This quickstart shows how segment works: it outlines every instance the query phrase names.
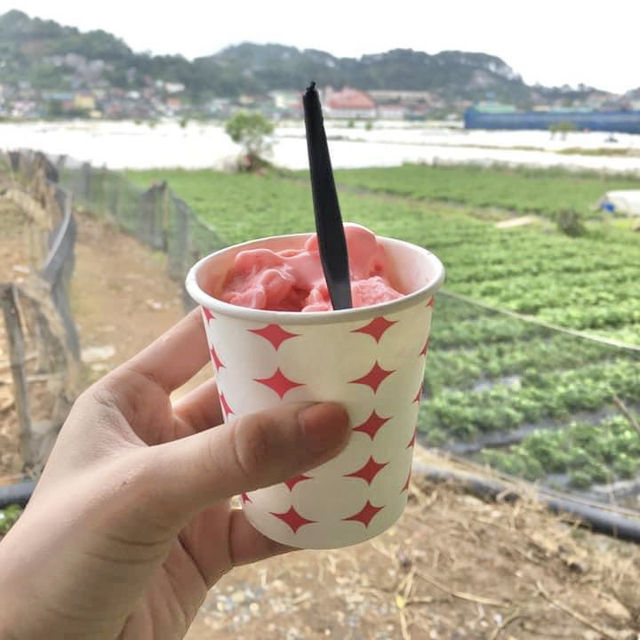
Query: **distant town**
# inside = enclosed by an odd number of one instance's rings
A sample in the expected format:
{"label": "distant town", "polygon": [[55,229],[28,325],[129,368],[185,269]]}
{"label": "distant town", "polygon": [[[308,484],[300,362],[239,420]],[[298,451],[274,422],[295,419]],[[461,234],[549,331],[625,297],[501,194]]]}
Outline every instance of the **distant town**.
{"label": "distant town", "polygon": [[[204,103],[195,103],[189,99],[186,84],[143,76],[141,88],[131,89],[112,86],[104,77],[110,65],[102,59],[89,60],[80,54],[69,53],[45,58],[46,64],[72,72],[77,89],[56,90],[37,88],[28,80],[0,84],[0,118],[13,120],[62,119],[76,118],[150,120],[169,118],[226,119],[239,110],[256,110],[272,120],[300,118],[302,113],[301,91],[273,90],[264,93],[212,98]],[[430,119],[459,120],[474,101],[468,99],[446,100],[436,92],[409,90],[364,90],[348,87],[337,89],[326,87],[320,91],[325,117],[349,120],[409,120],[418,121]],[[597,91],[583,93],[576,99],[574,89],[567,87],[563,97],[562,90],[556,99],[532,107],[533,111],[544,112],[558,110],[640,110],[640,100]],[[479,104],[481,109],[507,111],[516,109],[511,105],[498,105],[488,102]],[[136,69],[130,69],[131,81],[135,77]]]}

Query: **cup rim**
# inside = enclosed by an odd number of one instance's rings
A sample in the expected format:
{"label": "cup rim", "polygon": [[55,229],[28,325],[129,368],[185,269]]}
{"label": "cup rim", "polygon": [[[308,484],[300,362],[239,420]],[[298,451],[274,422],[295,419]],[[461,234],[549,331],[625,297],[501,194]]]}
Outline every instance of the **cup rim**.
{"label": "cup rim", "polygon": [[444,282],[445,274],[444,266],[438,257],[430,251],[420,246],[398,239],[381,236],[376,237],[385,244],[402,245],[421,252],[433,267],[434,275],[423,287],[398,299],[364,307],[337,310],[305,312],[279,311],[250,308],[231,304],[210,295],[199,286],[197,279],[199,272],[211,259],[226,252],[247,250],[263,244],[269,240],[289,238],[301,238],[308,239],[314,233],[299,233],[261,238],[229,246],[214,252],[202,258],[192,266],[187,275],[185,282],[187,292],[201,306],[225,316],[258,322],[288,324],[328,324],[369,318],[373,315],[383,315],[405,309],[419,304],[421,300],[434,295]]}

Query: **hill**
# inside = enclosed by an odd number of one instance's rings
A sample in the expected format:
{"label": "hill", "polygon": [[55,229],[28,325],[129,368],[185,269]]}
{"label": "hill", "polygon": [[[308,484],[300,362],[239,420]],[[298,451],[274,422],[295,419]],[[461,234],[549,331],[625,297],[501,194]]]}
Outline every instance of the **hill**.
{"label": "hill", "polygon": [[[434,55],[409,49],[399,49],[359,58],[340,58],[322,51],[271,44],[261,45],[246,43],[229,47],[215,54],[190,61],[179,55],[156,56],[134,52],[120,39],[102,30],[85,32],[47,20],[32,18],[17,9],[0,16],[0,83],[29,90],[53,90],[112,89],[137,90],[163,83],[183,85],[186,97],[197,103],[218,96],[234,97],[244,93],[256,95],[277,89],[301,90],[312,78],[321,86],[341,87],[346,85],[367,90],[402,90],[427,91],[447,105],[457,101],[491,100],[526,106],[563,91],[528,86],[503,59],[484,53],[445,51]],[[586,95],[595,90],[583,86],[576,93]]]}

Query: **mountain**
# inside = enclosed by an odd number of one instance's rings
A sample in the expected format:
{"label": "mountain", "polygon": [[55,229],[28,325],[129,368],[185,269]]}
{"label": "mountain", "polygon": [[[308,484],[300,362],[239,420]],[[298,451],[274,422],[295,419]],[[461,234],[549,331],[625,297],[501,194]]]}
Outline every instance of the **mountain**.
{"label": "mountain", "polygon": [[[483,53],[446,51],[433,55],[409,49],[399,49],[359,58],[340,58],[322,51],[273,44],[261,45],[246,43],[229,47],[215,54],[190,61],[179,55],[152,56],[148,53],[135,53],[120,39],[102,30],[86,32],[51,21],[32,18],[17,9],[0,16],[0,83],[40,91],[63,91],[101,88],[137,90],[165,83],[183,85],[186,98],[193,102],[201,102],[214,97],[234,97],[243,93],[255,95],[276,89],[302,90],[312,78],[321,86],[349,86],[366,90],[402,90],[427,91],[445,104],[463,101],[490,100],[527,107],[544,96],[557,96],[553,89],[529,86],[500,58]],[[579,97],[593,90],[586,87],[576,91]]]}
{"label": "mountain", "polygon": [[438,92],[445,98],[506,100],[519,103],[531,100],[531,90],[509,66],[499,58],[482,53],[447,51],[432,55],[407,49],[398,49],[379,54],[363,56],[359,59],[336,57],[326,52],[310,49],[304,50],[272,44],[262,45],[246,43],[230,47],[214,55],[194,60],[195,67],[206,65],[213,75],[220,71],[230,72],[244,90],[265,91],[272,89],[301,89],[313,78],[320,86],[347,86],[368,90],[413,90]]}

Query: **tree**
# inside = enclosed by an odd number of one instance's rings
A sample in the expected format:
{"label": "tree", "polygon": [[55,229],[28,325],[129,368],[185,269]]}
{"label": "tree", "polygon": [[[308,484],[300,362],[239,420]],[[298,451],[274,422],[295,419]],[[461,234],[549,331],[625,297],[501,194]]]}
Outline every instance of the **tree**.
{"label": "tree", "polygon": [[243,168],[250,171],[264,167],[267,163],[262,156],[271,149],[271,144],[267,137],[273,133],[274,127],[270,121],[259,113],[250,113],[242,111],[233,115],[227,122],[225,126],[225,131],[234,142],[243,145],[245,153]]}

